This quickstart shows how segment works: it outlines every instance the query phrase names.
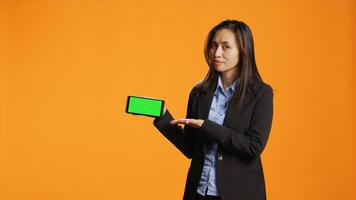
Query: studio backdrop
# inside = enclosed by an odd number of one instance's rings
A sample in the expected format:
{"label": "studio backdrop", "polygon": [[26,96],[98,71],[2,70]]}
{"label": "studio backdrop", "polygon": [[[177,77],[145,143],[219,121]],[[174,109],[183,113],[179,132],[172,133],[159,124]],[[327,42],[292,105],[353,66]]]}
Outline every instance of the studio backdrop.
{"label": "studio backdrop", "polygon": [[262,156],[268,200],[356,200],[356,95],[355,45],[356,3],[351,0],[289,0],[244,1],[232,0],[196,0],[145,0],[0,0],[0,186],[0,200],[115,200],[119,199],[136,200],[178,200],[182,199],[189,161],[175,147],[158,132],[153,125],[153,118],[125,114],[126,96],[131,95],[147,96],[166,100],[167,107],[176,118],[185,117],[189,92],[198,81],[203,79],[208,69],[203,52],[205,39],[211,27],[226,19],[238,19],[249,25],[253,32],[257,65],[264,81],[274,88],[274,117],[269,139]]}

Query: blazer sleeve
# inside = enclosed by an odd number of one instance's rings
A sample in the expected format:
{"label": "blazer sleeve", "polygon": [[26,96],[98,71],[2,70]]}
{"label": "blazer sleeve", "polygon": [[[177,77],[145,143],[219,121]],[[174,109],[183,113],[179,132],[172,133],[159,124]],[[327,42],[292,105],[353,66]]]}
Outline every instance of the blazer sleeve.
{"label": "blazer sleeve", "polygon": [[271,127],[273,114],[273,94],[272,89],[268,84],[260,94],[253,110],[249,127],[245,132],[238,132],[222,125],[220,125],[208,119],[204,120],[201,128],[202,134],[212,140],[217,142],[223,146],[223,147],[234,151],[245,156],[254,158],[259,157],[262,152],[267,142]]}
{"label": "blazer sleeve", "polygon": [[[173,116],[171,114],[167,109],[165,113],[160,117],[156,118],[153,122],[154,126],[177,148],[188,158],[190,159],[192,158],[195,142],[195,138],[192,132],[193,132],[195,128],[188,126],[184,126],[184,128],[183,128],[179,125],[171,125],[169,121],[173,120]],[[188,103],[186,118],[192,118],[192,105],[193,91],[190,92]]]}

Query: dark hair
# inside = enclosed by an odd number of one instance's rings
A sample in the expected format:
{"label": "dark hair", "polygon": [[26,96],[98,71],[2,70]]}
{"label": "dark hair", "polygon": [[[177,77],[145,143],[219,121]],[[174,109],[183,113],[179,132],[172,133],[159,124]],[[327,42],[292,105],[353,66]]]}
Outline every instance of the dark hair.
{"label": "dark hair", "polygon": [[205,57],[207,63],[209,67],[209,70],[203,81],[197,85],[198,91],[202,91],[213,84],[215,79],[220,74],[214,70],[212,60],[209,56],[209,49],[210,49],[212,40],[217,32],[222,29],[229,29],[234,32],[239,52],[239,60],[237,66],[238,73],[235,80],[239,79],[239,83],[237,84],[236,89],[231,99],[230,103],[241,105],[243,102],[245,97],[245,93],[248,87],[252,87],[253,81],[257,79],[262,82],[262,79],[258,71],[255,60],[254,45],[252,33],[249,27],[244,22],[235,20],[225,20],[220,23],[213,28],[209,33],[205,41],[204,49]]}

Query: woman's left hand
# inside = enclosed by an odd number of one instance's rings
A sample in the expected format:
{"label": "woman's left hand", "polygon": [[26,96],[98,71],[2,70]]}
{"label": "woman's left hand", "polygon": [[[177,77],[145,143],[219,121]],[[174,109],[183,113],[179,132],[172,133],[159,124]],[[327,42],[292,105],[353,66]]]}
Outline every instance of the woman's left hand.
{"label": "woman's left hand", "polygon": [[169,123],[173,125],[176,124],[183,124],[197,128],[200,128],[204,122],[204,120],[200,119],[188,119],[183,118],[179,119],[173,120]]}

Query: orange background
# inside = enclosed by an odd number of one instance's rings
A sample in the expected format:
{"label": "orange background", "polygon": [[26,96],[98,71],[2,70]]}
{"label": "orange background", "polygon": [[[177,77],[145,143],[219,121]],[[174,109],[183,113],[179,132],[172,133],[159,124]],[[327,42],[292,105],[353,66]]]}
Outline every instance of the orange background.
{"label": "orange background", "polygon": [[356,199],[356,157],[355,60],[356,1],[339,0],[285,1],[211,1],[136,1],[84,0],[20,1],[0,0],[0,35],[1,175],[1,200],[109,199],[181,199],[183,192],[189,161],[154,128],[151,118],[125,114],[126,95],[148,96],[165,99],[169,110],[177,117],[185,117],[187,98],[190,90],[194,84],[205,76],[207,68],[203,55],[203,43],[208,32],[214,25],[227,18],[243,20],[252,28],[255,41],[256,61],[263,79],[274,88],[274,119],[269,141],[262,155],[264,166],[268,200],[315,200]]}

